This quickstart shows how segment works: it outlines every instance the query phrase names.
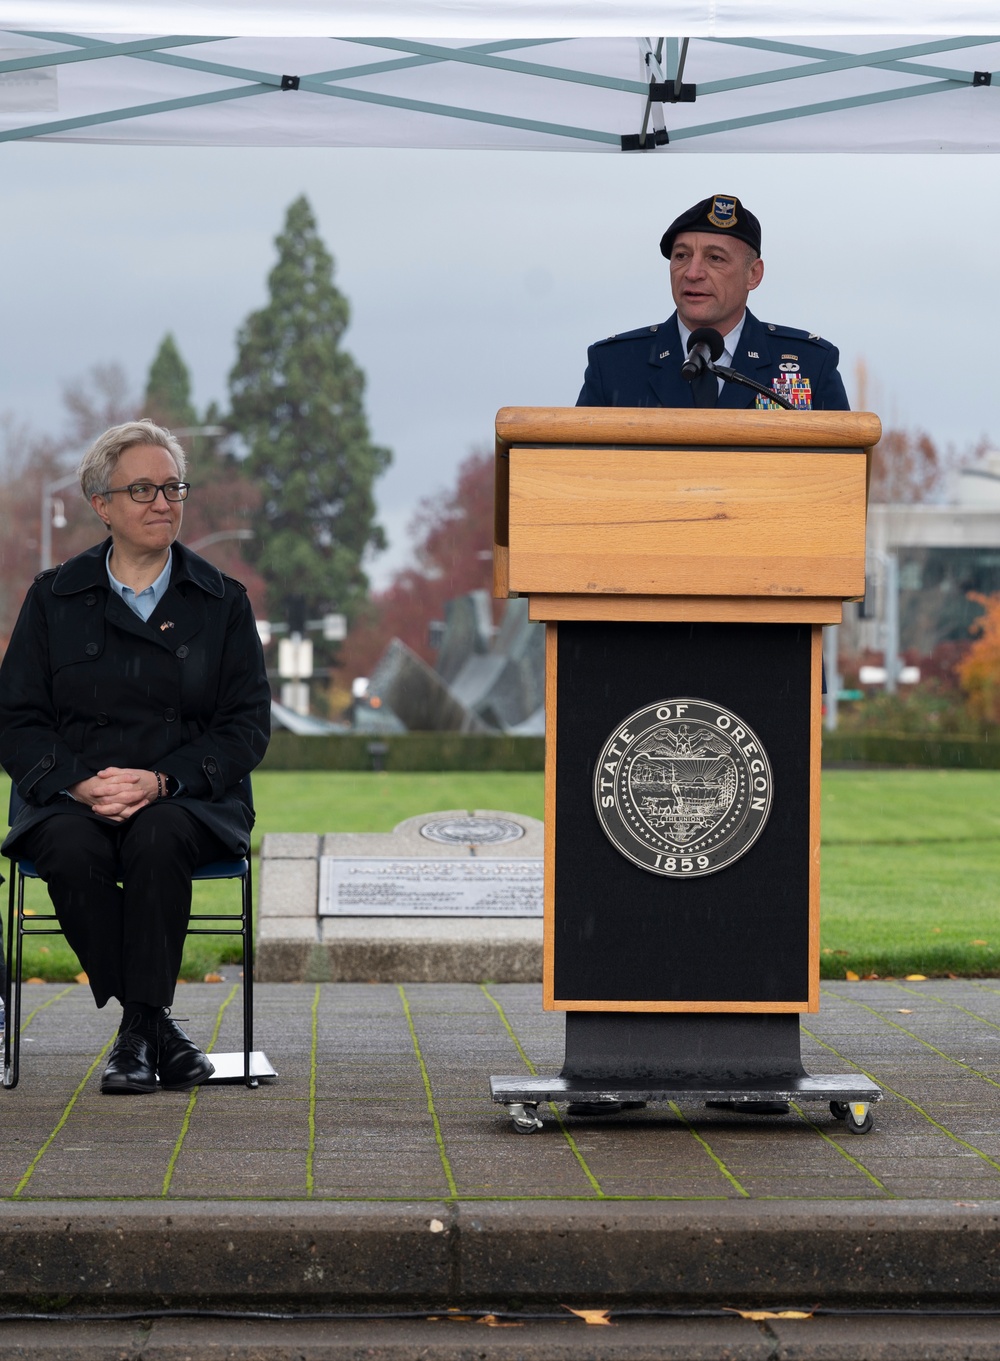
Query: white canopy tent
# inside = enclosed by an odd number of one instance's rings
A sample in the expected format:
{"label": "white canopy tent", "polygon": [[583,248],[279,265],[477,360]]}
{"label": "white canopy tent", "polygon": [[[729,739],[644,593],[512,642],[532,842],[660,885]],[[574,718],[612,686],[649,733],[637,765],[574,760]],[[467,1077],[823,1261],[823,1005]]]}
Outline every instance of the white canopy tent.
{"label": "white canopy tent", "polygon": [[[276,6],[272,0],[156,0],[141,5],[115,0],[6,0],[0,33],[0,141],[38,140],[232,146],[363,146],[654,152],[986,152],[1000,149],[1000,9],[993,1],[841,3],[824,0],[797,9],[769,0],[419,0],[293,0]],[[140,15],[145,35],[133,33]]]}

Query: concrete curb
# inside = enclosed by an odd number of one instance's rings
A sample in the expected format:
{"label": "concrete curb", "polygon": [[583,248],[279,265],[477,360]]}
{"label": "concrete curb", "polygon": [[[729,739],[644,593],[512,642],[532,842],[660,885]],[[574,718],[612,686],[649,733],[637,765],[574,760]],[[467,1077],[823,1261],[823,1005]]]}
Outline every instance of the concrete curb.
{"label": "concrete curb", "polygon": [[170,1307],[339,1309],[462,1306],[528,1308],[559,1304],[676,1307],[994,1305],[1000,1284],[1000,1201],[961,1206],[926,1201],[753,1203],[467,1203],[347,1204],[278,1202],[196,1202],[114,1204],[47,1202],[5,1206],[0,1229],[0,1315],[30,1309],[58,1312]]}

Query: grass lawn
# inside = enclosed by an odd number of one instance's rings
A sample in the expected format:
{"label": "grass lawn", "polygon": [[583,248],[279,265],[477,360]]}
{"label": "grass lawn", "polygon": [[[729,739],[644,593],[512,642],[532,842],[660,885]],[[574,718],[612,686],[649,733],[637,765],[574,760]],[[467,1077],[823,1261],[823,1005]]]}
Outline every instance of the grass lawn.
{"label": "grass lawn", "polygon": [[943,974],[1000,975],[1000,772],[903,770],[897,771],[827,771],[823,778],[823,817],[821,954],[823,977],[842,977],[848,969],[860,975]]}
{"label": "grass lawn", "polygon": [[[1000,772],[902,771],[828,771],[823,777],[822,968],[823,976],[931,974],[1000,975]],[[254,848],[265,831],[387,831],[408,816],[449,809],[498,809],[543,817],[543,785],[540,773],[461,772],[374,774],[363,772],[269,772],[254,777],[257,814]],[[70,980],[80,967],[59,936],[31,946],[25,975]],[[222,937],[189,938],[182,976],[198,980],[216,964],[238,958],[236,945]],[[236,906],[235,886],[209,884],[197,888],[197,902]],[[43,911],[47,899],[40,885],[30,885],[29,904]],[[0,801],[6,806],[8,781],[0,775]]]}
{"label": "grass lawn", "polygon": [[265,772],[254,777],[254,799],[257,811],[254,846],[264,832],[387,832],[404,819],[426,812],[485,809],[516,812],[543,819],[543,775],[539,772],[413,772],[387,773],[310,771],[306,772]]}

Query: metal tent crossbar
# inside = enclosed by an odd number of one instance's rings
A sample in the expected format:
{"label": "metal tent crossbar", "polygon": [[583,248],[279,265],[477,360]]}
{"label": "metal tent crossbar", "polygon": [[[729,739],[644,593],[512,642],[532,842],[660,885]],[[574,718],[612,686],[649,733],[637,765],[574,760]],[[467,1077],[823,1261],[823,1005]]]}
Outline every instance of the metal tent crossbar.
{"label": "metal tent crossbar", "polygon": [[[54,30],[21,29],[0,31],[0,141],[41,139],[280,145],[299,140],[318,145],[469,146],[652,150],[927,150],[935,146],[992,151],[1000,140],[1000,108],[991,85],[1000,60],[1000,36],[941,36],[886,45],[876,38],[838,39],[836,46],[758,37],[509,39],[470,44],[379,36],[299,39],[179,35],[114,39]],[[293,93],[295,100],[272,102],[252,118],[221,117],[220,107],[272,94]],[[933,101],[935,112],[894,116],[889,110],[933,94],[951,95],[953,102]],[[961,51],[969,61],[960,67],[930,63],[925,59]],[[399,56],[363,62],[349,60],[358,47]],[[538,61],[520,53],[543,48],[559,60]],[[359,106],[331,116],[329,98]],[[46,119],[24,115],[53,109],[64,116]],[[867,109],[870,118],[860,125],[849,116]],[[197,56],[182,50],[194,46],[210,49]],[[803,81],[815,97],[800,100]],[[163,74],[141,76],[150,64]]]}

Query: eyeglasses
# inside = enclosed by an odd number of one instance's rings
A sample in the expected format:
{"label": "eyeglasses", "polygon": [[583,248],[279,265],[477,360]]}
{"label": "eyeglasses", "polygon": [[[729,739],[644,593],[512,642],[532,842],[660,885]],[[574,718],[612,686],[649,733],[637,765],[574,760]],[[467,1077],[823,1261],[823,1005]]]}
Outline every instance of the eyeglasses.
{"label": "eyeglasses", "polygon": [[118,492],[128,492],[132,500],[139,503],[153,503],[161,491],[167,502],[181,502],[187,499],[190,488],[190,483],[174,481],[165,484],[154,484],[150,482],[136,482],[120,488],[109,488],[102,494],[106,496]]}

